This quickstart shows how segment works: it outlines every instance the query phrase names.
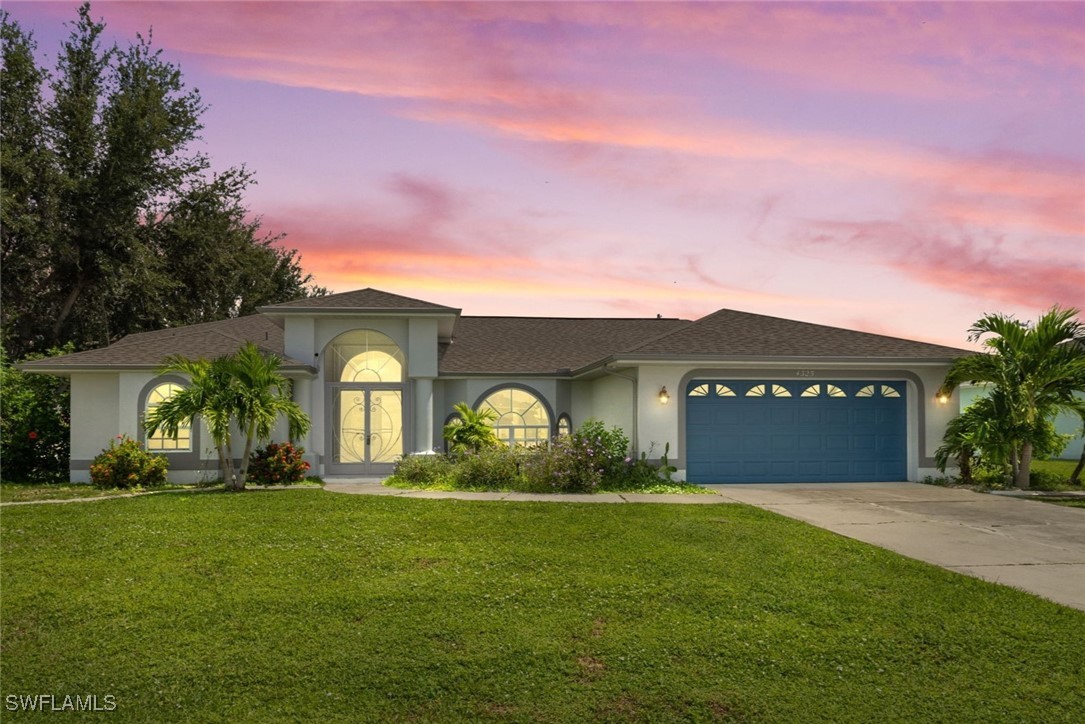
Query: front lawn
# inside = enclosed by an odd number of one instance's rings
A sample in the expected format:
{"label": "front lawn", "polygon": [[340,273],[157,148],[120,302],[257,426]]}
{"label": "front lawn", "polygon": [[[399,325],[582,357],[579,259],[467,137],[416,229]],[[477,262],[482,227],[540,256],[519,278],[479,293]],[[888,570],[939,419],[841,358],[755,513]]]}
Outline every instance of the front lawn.
{"label": "front lawn", "polygon": [[167,485],[144,488],[99,488],[89,484],[71,483],[5,483],[0,483],[0,503],[51,500],[64,500],[105,497],[136,494],[154,491],[190,489],[198,486],[186,485]]}
{"label": "front lawn", "polygon": [[423,500],[291,490],[145,496],[86,504],[12,507],[3,510],[0,629],[3,657],[2,695],[113,695],[117,709],[106,716],[121,721],[772,721],[1078,721],[1085,708],[1085,614],[1002,586],[954,574],[754,508],[736,505],[599,505]]}

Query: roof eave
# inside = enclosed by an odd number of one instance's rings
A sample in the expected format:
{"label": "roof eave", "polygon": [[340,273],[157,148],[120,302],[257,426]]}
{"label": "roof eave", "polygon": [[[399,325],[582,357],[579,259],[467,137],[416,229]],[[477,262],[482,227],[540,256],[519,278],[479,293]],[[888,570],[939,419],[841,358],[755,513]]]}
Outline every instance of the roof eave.
{"label": "roof eave", "polygon": [[257,308],[257,312],[268,317],[303,316],[404,316],[402,315],[441,317],[459,317],[462,310],[453,308],[382,308],[378,309],[355,307],[289,307],[265,306]]}
{"label": "roof eave", "polygon": [[[19,363],[14,366],[24,372],[47,374],[59,376],[68,376],[72,373],[95,372],[134,372],[145,371],[158,373],[163,364],[78,364],[56,365],[35,365],[31,363]],[[284,373],[304,374],[315,377],[319,372],[315,367],[301,363],[279,365],[279,370]]]}
{"label": "roof eave", "polygon": [[824,356],[808,355],[794,356],[772,355],[669,354],[660,353],[631,356],[615,355],[577,370],[577,374],[602,366],[610,364],[634,365],[641,364],[682,364],[712,362],[767,363],[793,364],[798,363],[864,364],[893,365],[909,364],[916,365],[944,365],[952,363],[957,357],[912,357],[890,356],[883,357],[861,356]]}

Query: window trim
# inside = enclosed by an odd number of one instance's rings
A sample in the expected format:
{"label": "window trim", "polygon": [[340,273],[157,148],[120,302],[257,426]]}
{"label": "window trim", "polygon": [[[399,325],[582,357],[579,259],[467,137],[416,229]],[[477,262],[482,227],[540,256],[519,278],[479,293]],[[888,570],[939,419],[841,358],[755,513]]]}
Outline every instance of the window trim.
{"label": "window trim", "polygon": [[198,415],[193,421],[190,431],[190,447],[186,450],[150,450],[148,446],[148,436],[144,427],[147,411],[147,401],[152,391],[161,385],[170,383],[185,387],[191,382],[183,376],[168,374],[154,377],[143,386],[138,396],[137,420],[138,430],[138,438],[146,451],[152,454],[168,456],[172,469],[198,469],[200,464],[200,435],[201,423]]}
{"label": "window trim", "polygon": [[[552,407],[546,397],[538,390],[522,383],[504,383],[493,386],[478,396],[472,408],[477,411],[490,396],[502,391],[512,389],[527,392],[536,398],[541,404],[547,415],[547,423],[546,427],[548,435],[546,441],[547,445],[556,435],[556,417]],[[502,426],[494,425],[495,430],[509,426]],[[543,426],[534,426],[530,429],[539,429]]]}

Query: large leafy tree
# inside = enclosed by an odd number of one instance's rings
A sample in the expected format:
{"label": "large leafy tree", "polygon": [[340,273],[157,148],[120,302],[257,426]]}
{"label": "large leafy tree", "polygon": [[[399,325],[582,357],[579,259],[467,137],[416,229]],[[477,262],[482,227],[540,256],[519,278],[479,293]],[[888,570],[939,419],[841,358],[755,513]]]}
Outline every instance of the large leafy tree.
{"label": "large leafy tree", "polygon": [[[145,425],[149,435],[161,430],[165,435],[176,437],[181,426],[195,424],[197,416],[203,419],[216,447],[222,476],[228,489],[244,490],[249,460],[255,441],[268,441],[279,418],[287,420],[290,438],[295,439],[307,433],[311,425],[309,418],[290,397],[291,383],[280,371],[281,359],[264,353],[250,342],[235,353],[210,360],[194,360],[179,356],[170,357],[160,372],[183,374],[190,382],[172,397],[155,408],[147,417]],[[244,434],[245,444],[239,470],[235,469],[232,452],[234,429]]]}
{"label": "large leafy tree", "polygon": [[[69,479],[69,411],[70,397],[68,381],[62,378],[22,372],[13,367],[0,347],[0,448],[2,452],[1,464],[5,482],[55,482]],[[51,355],[69,353],[71,348],[50,351]]]}
{"label": "large leafy tree", "polygon": [[977,321],[969,331],[969,341],[983,341],[984,353],[956,359],[947,374],[941,392],[948,394],[963,382],[988,384],[993,403],[985,407],[991,419],[985,422],[989,430],[996,430],[1007,455],[1015,484],[1021,488],[1028,488],[1032,458],[1037,449],[1048,446],[1051,435],[1050,419],[1060,411],[1068,410],[1082,414],[1083,401],[1075,396],[1085,392],[1085,326],[1077,318],[1078,310],[1054,307],[1033,323],[1024,322],[1003,314],[990,314]]}
{"label": "large leafy tree", "polygon": [[194,149],[206,106],[197,90],[187,88],[179,69],[153,48],[150,36],[139,36],[126,48],[103,46],[104,22],[93,20],[88,3],[78,9],[52,72],[37,66],[34,40],[5,12],[0,12],[4,46],[0,114],[2,236],[0,240],[0,299],[4,345],[14,359],[72,341],[78,350],[104,345],[132,332],[224,318],[253,311],[258,306],[321,292],[301,270],[294,251],[278,247],[280,237],[263,233],[242,202],[253,176],[243,168],[212,174],[208,157]]}

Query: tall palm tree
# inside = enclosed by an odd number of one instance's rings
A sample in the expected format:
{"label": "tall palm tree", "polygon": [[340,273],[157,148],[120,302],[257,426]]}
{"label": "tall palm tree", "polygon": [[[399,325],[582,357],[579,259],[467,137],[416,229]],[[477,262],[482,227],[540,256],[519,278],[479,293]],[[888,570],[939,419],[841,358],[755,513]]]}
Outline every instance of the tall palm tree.
{"label": "tall palm tree", "polygon": [[1056,306],[1040,317],[1034,325],[1003,314],[989,314],[977,321],[969,331],[969,341],[982,341],[986,353],[959,358],[952,364],[940,392],[948,395],[962,382],[986,383],[992,386],[991,395],[1000,397],[1000,405],[994,406],[1005,419],[1000,420],[1000,428],[1009,431],[1012,474],[1018,488],[1028,488],[1033,449],[1046,432],[1050,418],[1060,410],[1075,410],[1080,406],[1075,402],[1074,393],[1083,391],[1085,376],[1085,326],[1076,317],[1078,309],[1062,309]]}
{"label": "tall palm tree", "polygon": [[247,474],[249,460],[255,440],[268,441],[277,420],[282,416],[288,423],[290,439],[294,440],[306,434],[311,426],[311,421],[301,408],[291,399],[292,382],[280,373],[281,359],[274,355],[265,355],[253,343],[248,343],[233,356],[231,368],[236,385],[236,406],[235,413],[238,426],[246,435],[246,439],[239,477],[243,484]]}
{"label": "tall palm tree", "polygon": [[[278,371],[282,362],[277,356],[264,354],[253,343],[248,343],[236,353],[209,361],[204,359],[193,360],[180,356],[169,357],[159,373],[178,373],[187,376],[190,382],[172,397],[155,408],[144,423],[148,433],[153,434],[160,429],[168,436],[177,436],[180,425],[193,424],[197,415],[203,419],[215,444],[223,479],[228,489],[243,490],[250,456],[254,442],[269,440],[274,426],[280,415],[288,420],[290,438],[300,437],[310,429],[310,419],[290,397],[290,381]],[[232,432],[235,427],[245,435],[246,441],[240,469],[235,471],[232,452]]]}

